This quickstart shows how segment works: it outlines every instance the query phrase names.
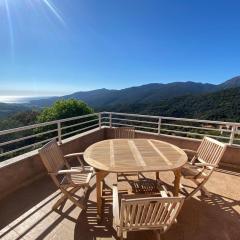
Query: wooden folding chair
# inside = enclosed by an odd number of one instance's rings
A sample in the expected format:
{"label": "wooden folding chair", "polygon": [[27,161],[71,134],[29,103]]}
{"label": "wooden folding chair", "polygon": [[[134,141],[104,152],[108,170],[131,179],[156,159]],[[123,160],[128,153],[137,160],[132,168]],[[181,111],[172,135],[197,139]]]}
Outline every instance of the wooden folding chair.
{"label": "wooden folding chair", "polygon": [[113,186],[113,225],[117,232],[117,234],[120,239],[127,238],[127,231],[155,230],[157,234],[159,239],[161,235],[168,230],[176,219],[177,215],[178,215],[184,201],[184,197],[169,197],[167,191],[162,191],[158,194],[131,194],[121,195],[118,191],[117,186]]}
{"label": "wooden folding chair", "polygon": [[[187,199],[194,195],[197,191],[201,190],[202,195],[203,194],[208,195],[208,192],[204,186],[204,185],[208,180],[212,174],[214,170],[218,165],[226,149],[227,144],[222,143],[216,140],[209,137],[204,137],[200,145],[191,161],[183,166],[181,173],[184,178],[192,180],[197,186],[192,192],[188,194]],[[192,152],[194,151],[190,150],[185,149],[186,152]]]}
{"label": "wooden folding chair", "polygon": [[[40,155],[43,163],[52,179],[57,186],[61,191],[63,195],[54,205],[52,208],[55,209],[64,201],[68,199],[74,203],[77,206],[83,209],[85,208],[85,196],[89,187],[89,182],[93,174],[93,168],[89,166],[84,166],[83,162],[81,161],[80,157],[83,153],[79,153],[69,154],[64,156],[61,150],[56,141],[57,140],[53,140],[48,143],[39,150]],[[71,157],[76,157],[80,162],[80,167],[70,167],[67,159]],[[75,193],[77,191],[83,187],[83,195],[80,199]]]}
{"label": "wooden folding chair", "polygon": [[119,138],[124,138],[131,139],[135,138],[135,131],[134,127],[118,127],[114,128],[114,138],[118,139]]}

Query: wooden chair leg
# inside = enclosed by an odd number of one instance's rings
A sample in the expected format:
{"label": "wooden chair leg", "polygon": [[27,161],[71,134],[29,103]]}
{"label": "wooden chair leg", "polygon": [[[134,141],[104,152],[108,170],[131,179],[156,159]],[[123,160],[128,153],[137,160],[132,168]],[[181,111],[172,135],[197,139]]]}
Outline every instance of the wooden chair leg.
{"label": "wooden chair leg", "polygon": [[67,200],[67,196],[63,194],[63,196],[52,206],[52,210],[56,210],[63,202]]}
{"label": "wooden chair leg", "polygon": [[84,209],[87,207],[85,205],[75,199],[71,194],[72,193],[70,193],[66,190],[65,189],[61,189],[62,191],[70,201],[72,201],[74,204],[82,209]]}
{"label": "wooden chair leg", "polygon": [[207,182],[208,178],[204,179],[200,184],[196,179],[192,179],[192,181],[198,186],[190,193],[189,194],[186,198],[186,200],[190,199],[194,194],[201,190],[206,182]]}
{"label": "wooden chair leg", "polygon": [[123,239],[127,239],[127,231],[123,231],[122,234]]}
{"label": "wooden chair leg", "polygon": [[200,190],[202,195],[209,197],[211,196],[210,192],[205,188],[207,187],[202,186],[202,188]]}
{"label": "wooden chair leg", "polygon": [[[62,191],[63,196],[52,206],[52,210],[56,210],[62,203],[68,199],[68,198]],[[74,188],[69,191],[70,193],[74,193],[80,189],[82,187],[76,187]]]}

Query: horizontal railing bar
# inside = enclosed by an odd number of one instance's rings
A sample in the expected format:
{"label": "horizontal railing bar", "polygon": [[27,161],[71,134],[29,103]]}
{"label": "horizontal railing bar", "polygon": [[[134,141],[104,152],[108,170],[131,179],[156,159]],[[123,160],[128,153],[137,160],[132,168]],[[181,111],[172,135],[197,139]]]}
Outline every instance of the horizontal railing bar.
{"label": "horizontal railing bar", "polygon": [[240,123],[232,122],[226,122],[218,121],[206,120],[194,119],[182,118],[166,117],[160,117],[164,120],[182,121],[192,122],[203,123],[215,124],[220,125],[225,125],[236,126],[240,126]]}
{"label": "horizontal railing bar", "polygon": [[59,120],[55,120],[53,121],[47,122],[36,124],[26,126],[10,129],[0,131],[0,136],[21,131],[29,130],[30,129],[42,127],[51,125],[56,124],[59,122],[64,123],[62,122],[70,121],[74,120],[88,117],[92,116],[96,116],[98,114],[96,113],[92,114],[90,114],[76,117],[63,119]]}
{"label": "horizontal railing bar", "polygon": [[39,136],[50,133],[55,132],[58,130],[56,129],[52,130],[51,130],[44,132],[40,133],[31,135],[29,136],[24,137],[15,139],[13,140],[1,143],[0,142],[0,147],[3,146],[13,143],[18,142],[24,140],[25,140]]}
{"label": "horizontal railing bar", "polygon": [[209,120],[192,119],[186,118],[182,118],[168,117],[160,116],[148,115],[130,114],[126,113],[108,112],[101,112],[104,114],[110,114],[110,113],[115,115],[130,116],[149,118],[155,118],[159,119],[159,118],[167,120],[184,121],[195,122],[204,123],[208,123],[224,125],[239,126],[240,128],[240,123],[232,122],[217,121]]}
{"label": "horizontal railing bar", "polygon": [[219,129],[215,128],[215,129],[200,127],[190,126],[185,125],[171,124],[162,123],[161,125],[164,126],[173,126],[185,128],[190,128],[204,130],[209,130],[228,132],[229,132],[230,134],[231,130],[223,129]]}
{"label": "horizontal railing bar", "polygon": [[161,129],[161,131],[173,132],[183,134],[195,135],[202,136],[207,136],[216,137],[224,139],[228,139],[229,141],[229,137],[217,136],[219,135],[204,134],[196,133],[188,132],[173,130]]}
{"label": "horizontal railing bar", "polygon": [[138,120],[130,119],[126,119],[116,118],[112,118],[112,120],[128,121],[133,122],[143,123],[152,124],[158,124],[158,122],[151,122]]}
{"label": "horizontal railing bar", "polygon": [[95,121],[98,121],[98,119],[95,119],[91,120],[79,123],[67,126],[63,127],[61,127],[62,130],[67,129],[69,128],[78,126],[88,123]]}
{"label": "horizontal railing bar", "polygon": [[157,130],[157,128],[154,128],[142,126],[134,125],[126,124],[116,123],[112,123],[112,125],[116,125],[125,126],[132,126],[137,128],[141,128],[148,129]]}
{"label": "horizontal railing bar", "polygon": [[128,116],[138,117],[147,118],[152,118],[157,119],[160,117],[158,116],[147,115],[133,114],[124,113],[110,112],[104,112],[102,113],[109,114],[111,113],[113,115]]}
{"label": "horizontal railing bar", "polygon": [[104,124],[109,125],[109,122],[102,122],[102,126]]}
{"label": "horizontal railing bar", "polygon": [[26,149],[33,146],[37,146],[38,145],[46,142],[57,138],[58,137],[52,137],[54,138],[50,138],[36,143],[32,144],[19,148],[15,149],[11,151],[10,151],[0,154],[0,157],[11,154],[11,153],[18,152],[18,151]]}
{"label": "horizontal railing bar", "polygon": [[70,132],[63,134],[62,133],[62,137],[69,135],[73,133],[74,133],[88,129],[92,127],[100,126],[98,125],[100,124],[96,124],[94,125],[93,125],[80,129]]}
{"label": "horizontal railing bar", "polygon": [[59,120],[61,123],[68,121],[76,120],[89,117],[94,116],[98,116],[98,113],[91,113],[93,114],[88,114],[80,116],[73,117]]}
{"label": "horizontal railing bar", "polygon": [[57,124],[57,121],[53,121],[51,122],[47,122],[38,124],[30,125],[22,127],[16,128],[0,131],[0,136],[3,135],[9,134],[12,133],[16,133],[16,132],[28,130],[36,128],[43,127],[55,124]]}

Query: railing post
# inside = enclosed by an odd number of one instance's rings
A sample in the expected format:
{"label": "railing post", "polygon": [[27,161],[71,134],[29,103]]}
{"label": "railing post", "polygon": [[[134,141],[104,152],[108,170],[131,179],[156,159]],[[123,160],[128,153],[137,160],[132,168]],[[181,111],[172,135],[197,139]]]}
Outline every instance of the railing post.
{"label": "railing post", "polygon": [[162,121],[161,117],[159,117],[158,124],[158,135],[160,135],[161,125],[161,121]]}
{"label": "railing post", "polygon": [[112,113],[109,113],[109,127],[112,128]]}
{"label": "railing post", "polygon": [[101,124],[102,126],[101,119],[101,111],[99,114],[99,129],[101,129]]}
{"label": "railing post", "polygon": [[234,140],[234,138],[236,127],[234,126],[232,126],[231,133],[229,141],[229,144],[232,145]]}
{"label": "railing post", "polygon": [[62,140],[61,131],[61,122],[59,121],[57,122],[58,134],[58,140],[59,144],[62,144]]}

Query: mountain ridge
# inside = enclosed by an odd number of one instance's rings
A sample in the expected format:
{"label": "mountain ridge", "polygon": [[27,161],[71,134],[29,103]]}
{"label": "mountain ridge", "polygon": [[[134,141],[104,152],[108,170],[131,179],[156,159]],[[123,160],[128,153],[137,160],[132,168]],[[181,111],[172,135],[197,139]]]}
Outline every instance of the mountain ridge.
{"label": "mountain ridge", "polygon": [[59,97],[53,97],[45,99],[34,100],[29,103],[30,106],[41,107],[45,107],[50,105],[54,102],[59,99],[66,99],[73,98],[84,101],[91,106],[96,109],[101,109],[111,107],[115,105],[121,104],[125,104],[148,103],[155,102],[159,100],[169,99],[186,95],[194,95],[215,92],[225,89],[231,88],[240,87],[240,76],[236,76],[220,84],[215,84],[196,82],[191,81],[183,82],[174,82],[165,84],[163,83],[152,83],[120,89],[121,90],[109,89],[104,88],[88,91],[80,91],[67,95]]}

